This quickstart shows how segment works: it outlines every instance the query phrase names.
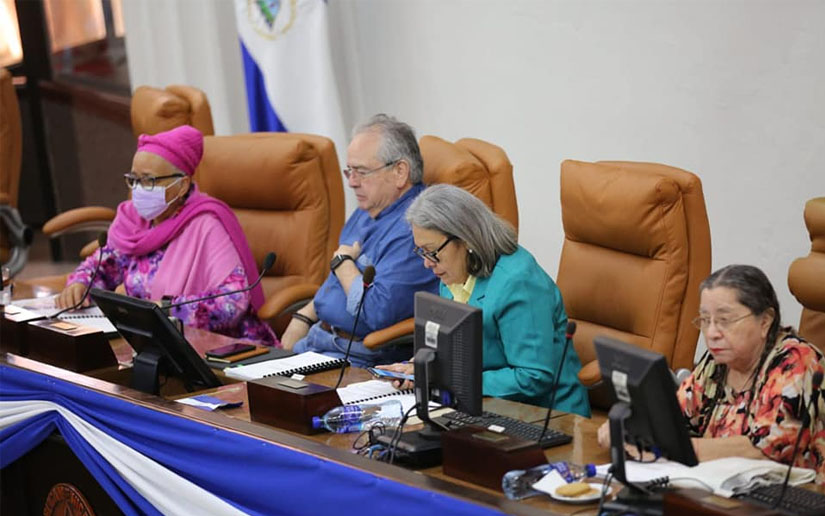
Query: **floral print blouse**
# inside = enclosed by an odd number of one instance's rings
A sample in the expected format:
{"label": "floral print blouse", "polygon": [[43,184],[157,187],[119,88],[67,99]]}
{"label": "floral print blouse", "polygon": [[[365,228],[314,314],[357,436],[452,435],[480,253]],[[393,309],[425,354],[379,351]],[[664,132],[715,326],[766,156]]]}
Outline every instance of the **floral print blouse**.
{"label": "floral print blouse", "polygon": [[818,401],[809,409],[809,418],[803,417],[813,393],[812,379],[815,374],[825,372],[825,359],[821,352],[808,343],[790,334],[781,339],[767,357],[755,380],[754,395],[751,400],[751,388],[738,393],[726,384],[718,403],[714,404],[717,385],[712,379],[716,365],[710,353],[706,354],[689,377],[681,383],[677,395],[681,408],[688,420],[691,433],[696,437],[728,437],[744,435],[769,459],[787,464],[791,461],[794,445],[801,425],[806,418],[811,422],[803,430],[794,466],[816,470],[818,483],[825,483],[825,404],[817,392]]}
{"label": "floral print blouse", "polygon": [[[257,317],[250,302],[251,296],[248,291],[225,296],[173,308],[170,314],[181,320],[183,324],[233,337],[254,340],[272,346],[278,341],[271,328]],[[105,258],[94,281],[93,287],[109,290],[114,290],[118,285],[123,284],[127,295],[142,299],[149,299],[150,286],[165,253],[167,247],[162,247],[144,256],[133,256],[121,253],[108,245],[105,249]],[[169,301],[173,304],[184,301],[245,288],[248,284],[244,268],[238,265],[224,281],[213,290],[190,296],[179,296]],[[88,285],[99,260],[100,249],[84,261],[68,278],[67,284],[78,283]]]}

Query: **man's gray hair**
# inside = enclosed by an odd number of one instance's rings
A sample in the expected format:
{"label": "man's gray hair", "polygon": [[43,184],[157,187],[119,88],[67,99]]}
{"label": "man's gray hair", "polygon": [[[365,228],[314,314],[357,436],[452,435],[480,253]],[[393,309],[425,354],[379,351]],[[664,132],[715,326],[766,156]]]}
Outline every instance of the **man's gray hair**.
{"label": "man's gray hair", "polygon": [[461,188],[447,184],[438,184],[429,187],[416,198],[406,212],[406,221],[423,229],[433,230],[456,237],[466,243],[468,250],[472,250],[480,258],[480,269],[475,275],[479,277],[486,277],[490,275],[500,255],[514,253],[517,249],[517,236],[513,227],[494,213],[479,199]]}
{"label": "man's gray hair", "polygon": [[409,125],[385,114],[376,114],[366,121],[353,128],[352,137],[362,133],[374,131],[380,134],[382,141],[379,147],[377,158],[384,163],[390,163],[396,160],[403,160],[407,162],[410,170],[409,175],[409,183],[416,184],[421,183],[423,176],[423,162],[414,129]]}

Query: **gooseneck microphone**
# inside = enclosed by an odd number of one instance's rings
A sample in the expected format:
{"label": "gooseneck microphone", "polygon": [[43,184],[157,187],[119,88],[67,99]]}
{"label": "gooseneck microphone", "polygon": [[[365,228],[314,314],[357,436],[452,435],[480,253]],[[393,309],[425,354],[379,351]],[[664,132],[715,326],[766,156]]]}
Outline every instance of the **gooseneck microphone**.
{"label": "gooseneck microphone", "polygon": [[781,503],[786,491],[793,466],[798,452],[798,448],[804,429],[810,425],[810,409],[817,401],[821,391],[820,390],[823,379],[823,372],[816,372],[812,378],[812,384],[813,390],[808,404],[804,406],[805,410],[803,414],[801,423],[795,443],[790,463],[779,495],[775,500],[772,506],[775,510]]}
{"label": "gooseneck microphone", "polygon": [[363,288],[362,294],[358,304],[352,330],[350,334],[346,350],[338,380],[333,390],[337,390],[341,383],[348,364],[348,360],[353,340],[360,314],[362,310],[363,302],[367,291],[374,281],[376,271],[373,265],[368,265],[364,270],[362,274]]}
{"label": "gooseneck microphone", "polygon": [[270,252],[265,257],[262,269],[257,279],[250,285],[244,288],[233,291],[219,293],[199,298],[184,301],[177,303],[164,306],[161,307],[162,310],[167,310],[188,304],[200,302],[216,298],[245,292],[254,289],[261,281],[264,276],[272,267],[276,259],[276,255],[274,252]]}
{"label": "gooseneck microphone", "polygon": [[79,308],[84,303],[88,296],[101,266],[103,260],[104,248],[107,243],[107,239],[108,235],[106,231],[102,231],[98,236],[97,240],[100,252],[97,264],[80,300],[73,305],[65,308],[48,317],[50,319],[54,319],[66,312]]}
{"label": "gooseneck microphone", "polygon": [[570,320],[567,324],[565,338],[565,344],[559,365],[557,369],[549,404],[542,432],[538,440],[539,446],[547,431],[555,401],[557,389],[568,349],[571,345],[573,336],[576,330],[576,323]]}

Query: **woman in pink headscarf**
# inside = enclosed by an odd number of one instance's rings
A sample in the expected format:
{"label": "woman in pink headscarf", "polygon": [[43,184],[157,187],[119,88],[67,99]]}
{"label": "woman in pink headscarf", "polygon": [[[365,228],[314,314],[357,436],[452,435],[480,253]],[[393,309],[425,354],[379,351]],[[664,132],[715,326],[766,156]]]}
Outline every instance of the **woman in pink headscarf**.
{"label": "woman in pink headscarf", "polygon": [[[107,245],[90,256],[69,276],[66,287],[58,297],[57,306],[63,308],[79,302],[103,253],[103,260],[93,286],[111,290],[122,283],[129,296],[173,304],[188,300],[239,290],[254,282],[257,276],[256,264],[236,217],[225,203],[200,192],[191,178],[203,155],[203,135],[196,129],[187,125],[154,135],[140,135],[131,173],[125,175],[126,183],[132,191],[132,199],[120,204],[109,232]],[[260,285],[253,290],[172,308],[171,313],[185,324],[230,336],[251,339],[272,345],[278,342],[271,328],[257,317],[256,312],[265,300]]]}

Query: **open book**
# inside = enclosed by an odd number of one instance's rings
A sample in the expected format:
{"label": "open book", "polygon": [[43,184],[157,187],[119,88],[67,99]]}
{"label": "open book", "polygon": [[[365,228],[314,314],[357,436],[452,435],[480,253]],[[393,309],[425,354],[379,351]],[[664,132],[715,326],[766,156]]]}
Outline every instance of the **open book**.
{"label": "open book", "polygon": [[[730,497],[760,483],[782,483],[789,466],[775,461],[734,457],[729,457],[704,462],[692,467],[663,459],[648,463],[627,461],[625,466],[628,480],[634,483],[641,483],[666,476],[670,479],[671,484],[680,487],[701,489],[703,485],[713,489],[718,496]],[[798,485],[815,481],[816,474],[814,470],[793,467],[788,485]],[[597,466],[597,475],[602,476],[606,475],[610,464]]]}

